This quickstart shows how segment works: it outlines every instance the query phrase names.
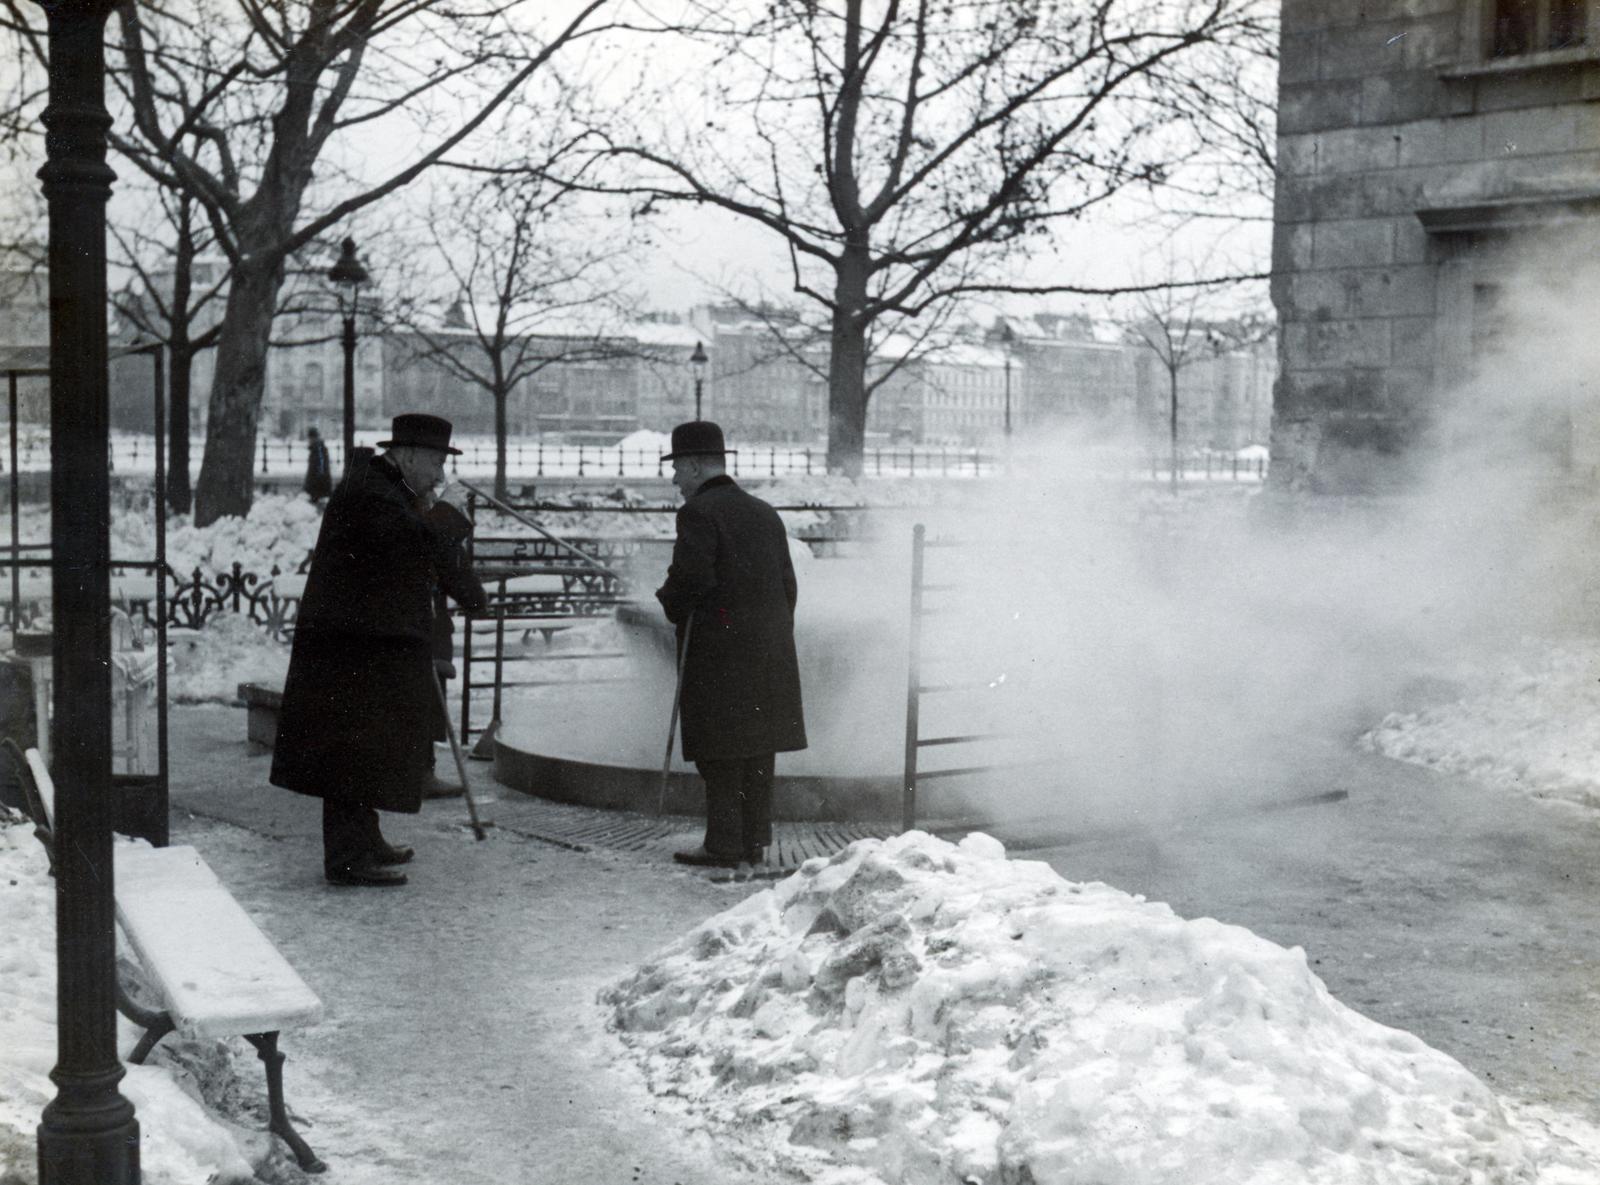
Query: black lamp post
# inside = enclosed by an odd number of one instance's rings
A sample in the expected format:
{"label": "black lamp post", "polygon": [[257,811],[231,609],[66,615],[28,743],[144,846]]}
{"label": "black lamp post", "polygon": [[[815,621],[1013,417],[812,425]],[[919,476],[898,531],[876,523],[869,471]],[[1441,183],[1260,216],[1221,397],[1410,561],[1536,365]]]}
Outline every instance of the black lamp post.
{"label": "black lamp post", "polygon": [[1008,448],[1012,434],[1011,383],[1012,367],[1012,350],[1015,339],[1015,335],[1008,322],[1002,322],[1000,337],[1004,350],[1004,408],[1003,431]]}
{"label": "black lamp post", "polygon": [[117,1089],[124,1072],[117,1053],[112,835],[113,820],[110,652],[109,439],[105,207],[115,175],[105,161],[110,116],[105,109],[104,26],[115,0],[39,0],[48,17],[49,101],[44,113],[47,161],[39,171],[49,217],[52,613],[53,623],[53,779],[58,789],[55,814],[58,1058],[51,1075],[59,1093],[45,1106],[37,1132],[39,1185],[138,1185],[140,1129],[132,1105]]}
{"label": "black lamp post", "polygon": [[336,287],[342,316],[343,380],[343,430],[344,468],[348,473],[353,455],[355,434],[355,383],[356,315],[360,288],[368,282],[368,273],[358,259],[353,238],[347,237],[343,240],[340,257],[328,272],[328,278]]}
{"label": "black lamp post", "polygon": [[709,360],[702,343],[698,340],[689,360],[693,369],[695,398],[695,418],[698,422],[702,418],[702,407],[703,385],[707,364]]}

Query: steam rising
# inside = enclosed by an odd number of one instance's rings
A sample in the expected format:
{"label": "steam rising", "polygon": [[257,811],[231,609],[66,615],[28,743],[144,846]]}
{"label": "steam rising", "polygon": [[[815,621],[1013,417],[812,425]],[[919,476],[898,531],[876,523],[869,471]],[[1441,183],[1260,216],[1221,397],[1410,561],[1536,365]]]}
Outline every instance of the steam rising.
{"label": "steam rising", "polygon": [[[1005,766],[983,775],[924,781],[921,817],[1048,818],[1068,829],[1136,825],[1340,790],[1330,757],[1389,712],[1474,664],[1495,662],[1533,636],[1593,628],[1596,606],[1590,573],[1600,426],[1593,376],[1600,371],[1600,338],[1592,330],[1600,283],[1567,267],[1532,269],[1498,291],[1493,321],[1479,326],[1475,371],[1441,396],[1412,453],[1372,459],[1397,480],[1389,494],[1303,495],[1221,483],[1180,488],[1094,477],[1091,447],[1066,435],[1028,437],[1007,480],[965,484],[947,506],[876,513],[875,540],[852,558],[801,563],[797,631],[813,760],[879,775],[900,769],[905,722],[911,525],[919,520],[941,544],[927,551],[925,582],[951,588],[927,595],[922,683],[971,685],[920,697],[922,737],[998,732],[1009,739],[921,748],[920,767]],[[803,759],[781,758],[780,773]]]}

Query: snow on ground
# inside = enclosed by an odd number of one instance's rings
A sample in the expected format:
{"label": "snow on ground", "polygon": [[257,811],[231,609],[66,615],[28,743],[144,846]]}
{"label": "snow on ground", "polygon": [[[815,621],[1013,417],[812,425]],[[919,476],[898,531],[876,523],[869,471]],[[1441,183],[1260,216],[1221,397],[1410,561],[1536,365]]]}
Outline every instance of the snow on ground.
{"label": "snow on ground", "polygon": [[1472,673],[1459,698],[1417,711],[1392,713],[1361,739],[1365,747],[1390,757],[1542,798],[1566,801],[1590,807],[1600,806],[1600,641],[1537,642],[1529,640],[1522,655],[1505,660],[1502,666]]}
{"label": "snow on ground", "polygon": [[177,703],[235,702],[239,684],[248,682],[281,688],[287,672],[290,647],[241,614],[228,612],[215,614],[201,630],[169,630],[169,658],[168,695]]}
{"label": "snow on ground", "polygon": [[[0,1181],[21,1182],[34,1180],[34,1134],[42,1107],[58,1093],[48,1076],[56,1061],[56,980],[54,888],[44,851],[30,828],[12,817],[0,820],[0,915],[7,919],[0,933],[0,978],[6,985],[0,996]],[[191,1075],[170,1065],[129,1066],[119,1089],[134,1104],[141,1133],[140,1159],[146,1185],[218,1185],[256,1180],[246,1147],[257,1157],[266,1152],[265,1136],[253,1139],[207,1110]],[[118,1017],[119,1055],[126,1059],[140,1035],[140,1030]]]}
{"label": "snow on ground", "polygon": [[1043,863],[1009,860],[997,840],[975,833],[956,845],[916,832],[886,841],[862,841],[707,920],[601,994],[611,1023],[657,1093],[674,1097],[756,1161],[843,1185],[962,1183],[1151,1185],[1550,1184],[1600,1180],[1600,1139],[1549,1114],[1521,1119],[1457,1062],[1411,1035],[1368,1020],[1331,997],[1298,948],[1283,949],[1239,927],[1193,919],[1099,883],[1068,883]]}

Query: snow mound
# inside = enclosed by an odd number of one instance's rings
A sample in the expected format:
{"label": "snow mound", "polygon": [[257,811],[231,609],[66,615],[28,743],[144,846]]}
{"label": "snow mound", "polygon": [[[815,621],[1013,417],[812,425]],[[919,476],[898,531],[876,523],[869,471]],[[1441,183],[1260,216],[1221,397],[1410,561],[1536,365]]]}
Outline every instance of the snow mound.
{"label": "snow mound", "polygon": [[1381,1026],[1333,1000],[1298,948],[1283,949],[1237,926],[1178,917],[1171,909],[1096,883],[1068,883],[1042,863],[1009,860],[997,840],[975,833],[955,845],[915,832],[886,841],[859,841],[830,860],[812,859],[790,878],[703,923],[601,994],[611,1025],[642,1065],[654,1091],[684,1097],[732,1140],[757,1143],[778,1163],[840,1166],[856,1182],[1124,1183],[1134,1185],[1531,1182],[1538,1178],[1535,1157],[1492,1093],[1458,1063],[1407,1033]]}
{"label": "snow mound", "polygon": [[[266,495],[256,498],[247,516],[222,518],[204,528],[196,528],[186,515],[168,527],[166,544],[169,564],[181,579],[187,579],[197,566],[206,574],[229,569],[236,560],[247,570],[266,576],[275,565],[282,572],[293,572],[314,546],[322,522],[319,508],[302,496]],[[129,553],[154,554],[153,526],[141,518],[128,521],[151,533],[148,542],[129,540]]]}
{"label": "snow mound", "polygon": [[215,612],[201,630],[169,630],[169,698],[178,703],[219,702],[233,704],[239,683],[249,682],[280,688],[286,678],[290,648],[240,612]]}
{"label": "snow mound", "polygon": [[1456,700],[1415,712],[1390,714],[1361,740],[1365,748],[1395,759],[1478,780],[1494,787],[1593,807],[1600,806],[1600,684],[1594,676],[1600,668],[1600,642],[1541,645],[1524,661],[1475,676]]}
{"label": "snow mound", "polygon": [[[32,1180],[33,1134],[44,1106],[58,1093],[48,1075],[56,1060],[56,983],[54,886],[43,849],[29,827],[0,818],[0,908],[7,922],[0,929],[0,979],[7,987],[0,995],[0,1181]],[[231,1128],[185,1090],[172,1069],[164,1065],[129,1066],[118,1088],[134,1105],[141,1135],[140,1159],[144,1181],[152,1185],[221,1185],[258,1179]],[[119,1016],[118,1039],[120,1056],[128,1057],[141,1032]]]}

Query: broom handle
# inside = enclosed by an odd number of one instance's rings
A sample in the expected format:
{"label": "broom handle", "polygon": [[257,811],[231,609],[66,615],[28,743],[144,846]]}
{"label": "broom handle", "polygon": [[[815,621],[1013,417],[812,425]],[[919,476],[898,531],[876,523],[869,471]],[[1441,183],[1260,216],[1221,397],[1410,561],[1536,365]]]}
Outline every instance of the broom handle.
{"label": "broom handle", "polygon": [[430,666],[429,677],[435,688],[438,702],[446,724],[447,733],[468,809],[471,824],[476,840],[486,840],[486,833],[479,819],[475,800],[468,779],[464,760],[445,696],[443,687],[436,673]]}
{"label": "broom handle", "polygon": [[682,688],[693,621],[692,611],[685,624],[683,642],[677,653],[677,668],[674,694],[666,741],[666,748],[662,769],[657,815],[664,814],[672,755],[678,723]]}
{"label": "broom handle", "polygon": [[582,551],[555,535],[536,521],[495,498],[474,484],[458,478],[456,482],[483,501],[534,530],[553,544],[570,553],[585,564],[608,576],[615,576],[612,570]]}

